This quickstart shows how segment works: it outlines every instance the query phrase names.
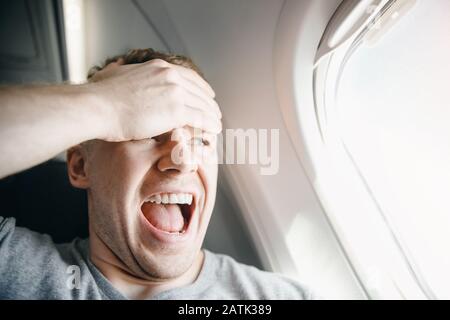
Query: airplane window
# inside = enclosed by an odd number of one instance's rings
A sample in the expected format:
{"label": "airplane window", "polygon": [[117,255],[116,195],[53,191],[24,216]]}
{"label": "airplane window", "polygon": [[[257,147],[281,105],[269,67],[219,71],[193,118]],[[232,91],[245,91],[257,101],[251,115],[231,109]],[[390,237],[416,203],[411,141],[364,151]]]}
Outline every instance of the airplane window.
{"label": "airplane window", "polygon": [[[390,227],[415,273],[426,285],[434,297],[450,299],[450,254],[450,153],[450,61],[450,2],[443,0],[418,1],[412,10],[379,38],[374,41],[374,37],[363,39],[351,53],[342,69],[336,91],[335,103],[338,127],[342,142],[386,221]],[[397,19],[394,14],[388,19]]]}

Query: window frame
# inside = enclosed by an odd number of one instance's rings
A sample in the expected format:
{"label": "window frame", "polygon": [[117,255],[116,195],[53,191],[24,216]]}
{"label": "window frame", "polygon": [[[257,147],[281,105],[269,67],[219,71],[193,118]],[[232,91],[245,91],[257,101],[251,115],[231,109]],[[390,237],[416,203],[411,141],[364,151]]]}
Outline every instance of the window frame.
{"label": "window frame", "polygon": [[[328,46],[327,40],[333,35],[359,1],[345,0],[341,4],[330,21],[318,47],[313,61],[305,61],[298,50],[295,54],[292,75],[294,83],[291,94],[281,87],[286,84],[285,73],[278,71],[278,88],[280,99],[280,106],[291,141],[323,208],[329,222],[351,267],[368,298],[379,299],[432,299],[436,298],[416,267],[412,258],[389,219],[382,211],[363,176],[356,165],[344,142],[339,139],[339,124],[337,116],[336,96],[341,74],[351,54],[356,50],[365,32],[394,5],[398,4],[398,0],[373,1],[364,1],[372,9],[365,19],[352,19],[360,25],[348,29],[348,33],[341,33],[341,41],[334,40],[334,46]],[[305,73],[305,67],[308,62],[315,66]]]}

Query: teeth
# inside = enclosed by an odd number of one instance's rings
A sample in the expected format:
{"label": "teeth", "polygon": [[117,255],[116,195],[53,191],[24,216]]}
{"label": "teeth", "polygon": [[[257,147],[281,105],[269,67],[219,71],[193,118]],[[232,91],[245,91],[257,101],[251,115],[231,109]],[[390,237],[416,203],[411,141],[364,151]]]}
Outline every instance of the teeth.
{"label": "teeth", "polygon": [[169,202],[170,204],[174,204],[178,203],[178,198],[176,194],[169,194]]}
{"label": "teeth", "polygon": [[176,193],[166,193],[162,194],[158,194],[151,197],[146,201],[149,202],[159,204],[186,204],[191,205],[193,199],[193,195],[192,194],[184,193],[174,194]]}

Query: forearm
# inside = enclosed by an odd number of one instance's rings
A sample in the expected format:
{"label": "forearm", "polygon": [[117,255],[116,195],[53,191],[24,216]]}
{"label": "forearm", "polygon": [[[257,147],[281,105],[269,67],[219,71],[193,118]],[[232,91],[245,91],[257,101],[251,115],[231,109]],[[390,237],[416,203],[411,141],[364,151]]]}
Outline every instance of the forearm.
{"label": "forearm", "polygon": [[58,85],[54,86],[0,87],[0,179],[43,162],[72,146],[87,140],[101,138],[105,133],[107,120],[102,112],[104,108],[101,101],[89,85]]}

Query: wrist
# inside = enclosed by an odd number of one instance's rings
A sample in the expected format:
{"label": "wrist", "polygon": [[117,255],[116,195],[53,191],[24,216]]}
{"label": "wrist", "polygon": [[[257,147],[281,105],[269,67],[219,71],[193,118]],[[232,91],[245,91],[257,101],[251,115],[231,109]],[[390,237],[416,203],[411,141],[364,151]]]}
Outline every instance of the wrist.
{"label": "wrist", "polygon": [[108,99],[110,98],[102,93],[101,85],[97,83],[89,83],[80,85],[80,89],[82,100],[82,105],[85,109],[87,125],[91,128],[91,139],[111,140],[112,134],[117,131],[116,120],[114,116],[111,103]]}

